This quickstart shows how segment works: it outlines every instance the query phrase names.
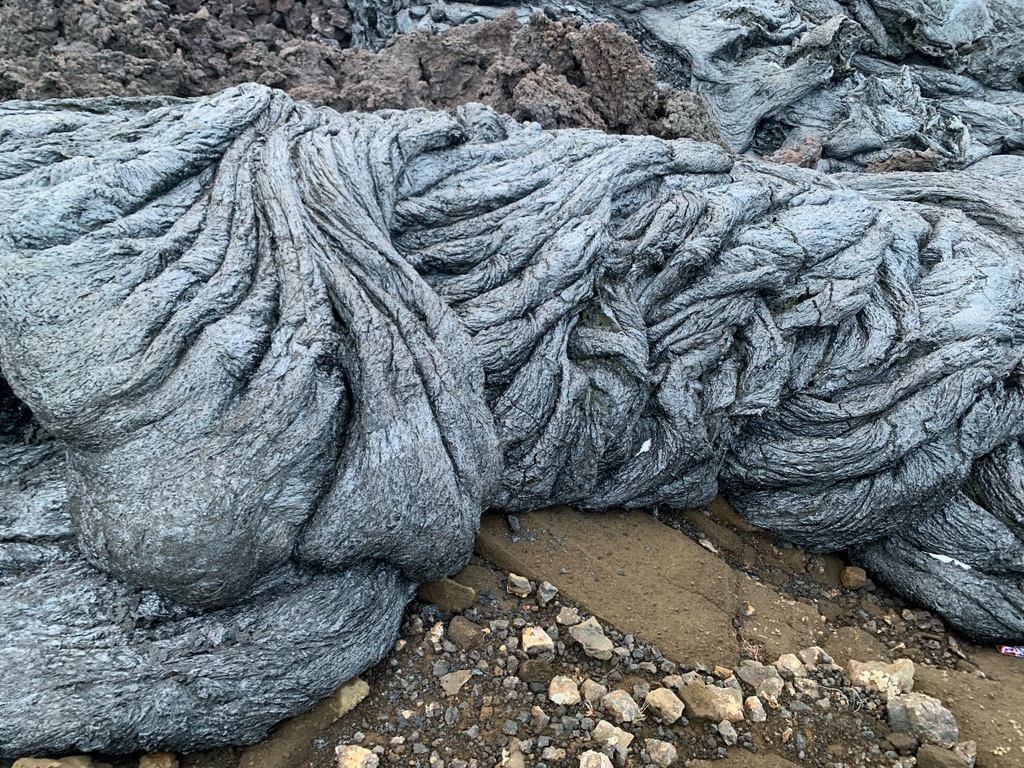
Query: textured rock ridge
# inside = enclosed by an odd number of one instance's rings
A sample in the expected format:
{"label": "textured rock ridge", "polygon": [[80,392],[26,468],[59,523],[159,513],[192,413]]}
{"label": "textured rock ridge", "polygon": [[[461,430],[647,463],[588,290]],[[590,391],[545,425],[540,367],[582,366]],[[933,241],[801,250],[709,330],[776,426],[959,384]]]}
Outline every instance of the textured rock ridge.
{"label": "textured rock ridge", "polygon": [[48,749],[192,748],[255,737],[381,657],[416,583],[456,571],[467,561],[483,507],[519,510],[562,503],[589,508],[699,505],[721,489],[749,519],[814,549],[850,548],[880,576],[979,638],[1024,635],[1020,487],[1024,409],[1021,390],[1024,198],[1018,157],[991,158],[961,173],[823,175],[789,166],[732,157],[717,145],[520,125],[485,107],[349,115],[296,103],[280,92],[250,84],[206,99],[82,100],[0,104],[0,365],[13,393],[45,430],[31,440],[15,429],[4,438],[0,528],[0,699],[0,750],[12,754]]}

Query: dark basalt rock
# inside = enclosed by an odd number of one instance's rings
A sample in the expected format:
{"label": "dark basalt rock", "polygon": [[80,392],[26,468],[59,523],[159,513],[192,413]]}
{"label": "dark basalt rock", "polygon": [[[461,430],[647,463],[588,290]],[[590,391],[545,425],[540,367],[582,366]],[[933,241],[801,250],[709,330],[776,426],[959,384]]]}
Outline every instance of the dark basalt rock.
{"label": "dark basalt rock", "polygon": [[186,749],[255,738],[384,655],[417,582],[439,578],[465,565],[483,508],[695,506],[723,491],[748,519],[813,549],[853,548],[876,574],[978,638],[1024,636],[1021,359],[1024,355],[1024,193],[1021,158],[990,158],[961,173],[824,174],[732,156],[715,144],[523,126],[478,104],[446,112],[339,113],[294,102],[281,92],[250,84],[204,99],[75,100],[0,104],[0,365],[12,390],[46,432],[42,442],[4,436],[0,488],[0,751]]}

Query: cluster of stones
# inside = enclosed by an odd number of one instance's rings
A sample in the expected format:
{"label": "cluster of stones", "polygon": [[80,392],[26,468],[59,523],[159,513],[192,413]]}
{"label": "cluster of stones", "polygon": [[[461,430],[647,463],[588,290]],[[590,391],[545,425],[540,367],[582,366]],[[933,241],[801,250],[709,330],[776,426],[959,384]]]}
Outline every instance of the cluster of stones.
{"label": "cluster of stones", "polygon": [[[456,668],[435,661],[434,672],[443,695],[450,700],[489,672],[503,679],[502,688],[511,693],[526,683],[536,704],[505,720],[500,732],[508,739],[499,762],[508,768],[561,766],[579,763],[580,768],[614,768],[628,765],[679,766],[690,756],[679,749],[679,728],[692,724],[709,729],[708,745],[721,757],[734,745],[757,751],[749,730],[752,724],[779,722],[778,741],[800,759],[805,759],[805,740],[790,724],[814,710],[827,718],[832,708],[865,708],[871,721],[888,720],[887,750],[872,749],[878,760],[889,759],[893,768],[973,768],[976,746],[971,742],[961,743],[954,716],[937,700],[913,691],[914,662],[904,658],[891,664],[851,661],[844,670],[817,645],[768,663],[746,659],[734,669],[695,667],[685,672],[659,654],[653,661],[634,639],[606,629],[596,617],[585,618],[575,606],[557,602],[554,621],[543,625],[521,617],[491,620],[484,627],[461,614],[429,625],[414,617],[411,632],[423,634],[425,644],[440,653],[482,649],[486,643],[499,643],[494,667]],[[660,682],[634,684],[631,691],[613,688],[613,681],[623,679],[614,669],[605,676],[557,663],[570,644],[596,662],[626,661],[628,670],[660,677]],[[374,768],[405,754],[405,736],[395,735],[386,747],[345,743],[337,748],[339,768]],[[505,590],[518,598],[535,600],[534,611],[552,605],[558,590],[546,581],[539,584],[509,573]],[[416,745],[429,768],[483,768],[487,761],[443,758],[439,750]],[[428,595],[438,602],[450,602],[462,587],[449,582],[442,596],[433,584]],[[502,698],[483,696],[484,707],[489,713],[502,708]],[[464,724],[458,711],[448,707],[443,716],[448,725]],[[478,721],[463,732],[473,737],[482,732]],[[655,726],[656,735],[640,731]]]}

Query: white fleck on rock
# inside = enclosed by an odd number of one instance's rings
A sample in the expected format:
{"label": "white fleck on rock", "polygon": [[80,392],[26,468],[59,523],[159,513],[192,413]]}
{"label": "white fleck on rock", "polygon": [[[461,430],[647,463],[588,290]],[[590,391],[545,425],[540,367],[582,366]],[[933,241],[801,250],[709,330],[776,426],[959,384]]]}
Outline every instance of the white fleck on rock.
{"label": "white fleck on rock", "polygon": [[460,670],[443,675],[439,680],[442,689],[447,696],[455,696],[472,676],[472,670]]}
{"label": "white fleck on rock", "polygon": [[558,593],[558,589],[553,585],[546,581],[542,581],[538,587],[537,592],[538,604],[542,607],[544,607],[553,600]]}
{"label": "white fleck on rock", "polygon": [[510,572],[507,577],[506,586],[506,591],[521,598],[528,597],[533,591],[528,579],[524,577]]}
{"label": "white fleck on rock", "polygon": [[337,758],[337,768],[378,768],[379,764],[379,757],[369,750],[360,746],[352,745],[338,745],[335,750]]}
{"label": "white fleck on rock", "polygon": [[579,768],[615,768],[609,758],[601,752],[597,752],[593,750],[588,750],[580,755],[579,760]]}
{"label": "white fleck on rock", "polygon": [[570,706],[580,703],[581,697],[578,686],[575,681],[568,677],[559,675],[554,677],[549,684],[548,693],[548,698],[557,705],[563,705]]}
{"label": "white fleck on rock", "polygon": [[909,659],[899,659],[891,664],[875,661],[864,663],[853,660],[848,661],[846,673],[853,686],[862,688],[866,690],[878,692],[884,700],[890,696],[902,693],[910,693],[913,689],[915,668],[913,662]]}
{"label": "white fleck on rock", "polygon": [[737,732],[732,724],[729,720],[722,720],[717,726],[718,732],[727,746],[735,746],[738,741],[738,736]]}
{"label": "white fleck on rock", "polygon": [[592,705],[596,705],[608,692],[607,688],[588,678],[584,680],[580,687],[584,699]]}
{"label": "white fleck on rock", "polygon": [[605,636],[603,629],[596,618],[592,617],[586,621],[570,628],[569,633],[580,644],[587,655],[600,660],[608,660],[612,657],[613,642]]}
{"label": "white fleck on rock", "polygon": [[669,725],[679,720],[684,711],[684,704],[669,688],[659,688],[649,692],[645,699],[646,708],[663,722]]}
{"label": "white fleck on rock", "polygon": [[808,673],[803,663],[795,654],[784,654],[775,662],[775,666],[782,676],[788,679],[794,679],[798,677],[805,677]]}
{"label": "white fleck on rock", "polygon": [[605,711],[620,723],[625,722],[631,722],[635,720],[639,717],[639,708],[636,702],[626,691],[616,690],[610,692],[601,698],[601,703]]}
{"label": "white fleck on rock", "polygon": [[767,714],[759,697],[755,696],[750,696],[745,700],[745,704],[750,713],[750,721],[757,723],[765,722],[767,719]]}
{"label": "white fleck on rock", "polygon": [[660,768],[669,768],[677,762],[678,757],[676,748],[671,743],[656,739],[647,739],[645,742],[645,747],[648,757],[652,763]]}
{"label": "white fleck on rock", "polygon": [[959,738],[959,730],[954,716],[939,700],[921,693],[909,693],[889,697],[887,707],[890,729],[909,734],[917,738],[923,743],[929,743],[950,749],[955,746]]}
{"label": "white fleck on rock", "polygon": [[523,651],[531,655],[537,655],[542,653],[554,651],[555,645],[553,640],[542,628],[536,627],[525,627],[522,633],[521,646]]}

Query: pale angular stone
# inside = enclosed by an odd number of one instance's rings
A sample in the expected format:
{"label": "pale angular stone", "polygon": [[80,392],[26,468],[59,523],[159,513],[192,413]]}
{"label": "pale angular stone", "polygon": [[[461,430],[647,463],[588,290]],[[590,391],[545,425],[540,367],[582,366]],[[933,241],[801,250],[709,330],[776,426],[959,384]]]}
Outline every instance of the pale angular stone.
{"label": "pale angular stone", "polygon": [[809,697],[816,698],[819,694],[819,686],[816,680],[808,678],[796,678],[793,682],[794,687],[797,692]]}
{"label": "pale angular stone", "polygon": [[639,707],[633,698],[626,691],[616,690],[610,692],[601,698],[601,703],[605,711],[618,722],[631,722],[637,719],[639,715]]}
{"label": "pale angular stone", "polygon": [[685,682],[682,676],[678,674],[671,674],[663,678],[661,682],[663,686],[673,689],[678,690],[679,687],[685,684]]}
{"label": "pale angular stone", "polygon": [[339,745],[335,750],[337,758],[337,768],[378,768],[380,762],[379,757],[369,750],[360,746],[352,745]]}
{"label": "pale angular stone", "polygon": [[593,750],[589,750],[580,754],[579,761],[579,768],[614,768],[612,761],[604,754]]}
{"label": "pale angular stone", "polygon": [[550,764],[553,763],[560,764],[565,760],[567,753],[565,749],[552,746],[548,746],[542,751],[541,755],[542,759]]}
{"label": "pale angular stone", "polygon": [[551,681],[548,688],[548,698],[557,705],[571,706],[580,703],[581,697],[579,689],[576,682],[570,678],[565,676],[556,676]]}
{"label": "pale angular stone", "polygon": [[613,642],[605,636],[603,629],[596,618],[592,617],[586,621],[570,628],[569,633],[580,644],[587,655],[600,660],[608,660],[612,657]]}
{"label": "pale angular stone", "polygon": [[552,601],[558,593],[558,589],[553,585],[546,581],[542,581],[537,590],[538,603],[542,608]]}
{"label": "pale angular stone", "polygon": [[582,620],[578,610],[574,607],[568,606],[563,606],[556,617],[556,623],[563,626],[574,626],[580,623]]}
{"label": "pale angular stone", "polygon": [[784,688],[785,682],[775,667],[766,665],[750,660],[744,660],[735,671],[736,676],[741,680],[754,688],[757,696],[773,705],[778,704],[779,698]]}
{"label": "pale angular stone", "polygon": [[533,592],[532,588],[528,579],[524,577],[510,572],[506,581],[506,589],[509,593],[517,596],[521,598],[526,598]]}
{"label": "pale angular stone", "polygon": [[776,668],[782,676],[788,679],[794,679],[798,677],[805,677],[808,673],[802,661],[794,654],[789,653],[781,656],[775,663]]}
{"label": "pale angular stone", "polygon": [[607,688],[588,678],[580,686],[582,695],[585,700],[592,705],[596,705],[608,692]]}
{"label": "pale angular stone", "polygon": [[797,655],[806,668],[813,671],[820,666],[829,666],[834,665],[834,658],[819,646],[812,646],[800,651]]}
{"label": "pale angular stone", "polygon": [[745,705],[749,712],[751,721],[757,723],[765,722],[767,719],[767,714],[759,697],[755,696],[750,696],[745,701]]}
{"label": "pale angular stone", "polygon": [[696,680],[677,689],[686,709],[687,716],[693,719],[717,722],[727,719],[732,722],[738,722],[744,720],[743,707],[743,696],[742,691],[729,687],[708,686]]}
{"label": "pale angular stone", "polygon": [[669,768],[677,763],[678,757],[676,748],[671,743],[656,739],[647,739],[645,742],[645,747],[648,756],[652,763],[660,768]]}
{"label": "pale angular stone", "polygon": [[553,640],[542,628],[536,627],[527,627],[522,631],[521,643],[521,647],[527,654],[534,655],[554,651],[555,645]]}
{"label": "pale angular stone", "polygon": [[600,720],[595,727],[592,734],[593,741],[605,747],[613,748],[616,760],[619,764],[624,764],[628,755],[629,749],[634,738],[632,734],[614,725],[606,720]]}
{"label": "pale angular stone", "polygon": [[909,734],[916,737],[923,743],[930,743],[949,749],[955,746],[959,738],[959,730],[954,716],[939,700],[921,693],[908,693],[889,697],[887,708],[890,727],[894,730]]}
{"label": "pale angular stone", "polygon": [[460,670],[443,675],[439,680],[442,689],[446,695],[453,696],[457,694],[465,684],[472,676],[472,670]]}
{"label": "pale angular stone", "polygon": [[659,688],[649,692],[645,698],[645,702],[648,710],[661,721],[667,724],[675,723],[682,717],[684,710],[684,703],[668,688]]}
{"label": "pale angular stone", "polygon": [[911,692],[913,688],[915,667],[913,662],[909,659],[899,659],[891,664],[875,661],[863,663],[851,659],[847,665],[846,674],[853,686],[880,693],[884,699],[891,695]]}
{"label": "pale angular stone", "polygon": [[732,724],[729,720],[724,720],[717,724],[718,732],[727,746],[735,746],[738,741],[738,736],[737,732]]}

